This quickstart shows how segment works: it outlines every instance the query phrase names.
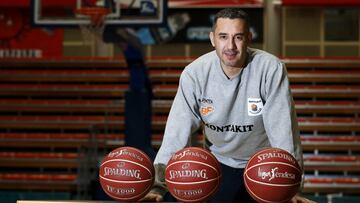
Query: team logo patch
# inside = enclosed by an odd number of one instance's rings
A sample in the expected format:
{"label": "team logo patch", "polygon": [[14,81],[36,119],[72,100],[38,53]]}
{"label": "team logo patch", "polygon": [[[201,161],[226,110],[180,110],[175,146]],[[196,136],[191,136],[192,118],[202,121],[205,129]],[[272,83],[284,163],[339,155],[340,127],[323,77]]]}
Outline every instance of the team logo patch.
{"label": "team logo patch", "polygon": [[248,115],[251,116],[255,116],[260,115],[262,114],[263,104],[261,99],[259,98],[248,98]]}
{"label": "team logo patch", "polygon": [[206,116],[213,112],[214,112],[214,107],[211,105],[205,105],[207,106],[202,106],[200,109],[200,113],[202,116]]}

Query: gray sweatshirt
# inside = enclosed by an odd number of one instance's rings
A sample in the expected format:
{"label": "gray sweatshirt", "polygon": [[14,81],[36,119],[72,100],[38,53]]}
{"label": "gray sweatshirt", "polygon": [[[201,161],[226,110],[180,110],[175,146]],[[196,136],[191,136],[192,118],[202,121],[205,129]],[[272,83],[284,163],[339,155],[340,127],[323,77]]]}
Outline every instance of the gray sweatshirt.
{"label": "gray sweatshirt", "polygon": [[[301,145],[293,99],[291,93],[286,69],[283,63],[273,55],[263,51],[249,48],[247,63],[239,75],[230,79],[226,76],[221,67],[220,60],[215,51],[206,54],[200,57],[187,66],[183,71],[180,78],[178,90],[172,105],[168,118],[162,143],[154,163],[158,173],[163,173],[163,168],[175,152],[185,147],[189,139],[203,124],[206,137],[211,144],[210,149],[220,163],[236,168],[244,168],[248,160],[257,150],[268,147],[275,147],[283,149],[295,156],[301,167],[303,166]],[[158,174],[156,180],[161,181],[163,174]]]}

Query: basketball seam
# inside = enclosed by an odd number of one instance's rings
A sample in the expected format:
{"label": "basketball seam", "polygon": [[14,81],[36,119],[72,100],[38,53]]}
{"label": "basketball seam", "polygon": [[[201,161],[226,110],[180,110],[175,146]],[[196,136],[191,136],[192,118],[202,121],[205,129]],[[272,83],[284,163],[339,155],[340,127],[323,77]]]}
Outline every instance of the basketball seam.
{"label": "basketball seam", "polygon": [[218,175],[220,175],[219,171],[214,167],[208,164],[202,162],[189,160],[184,161],[186,160],[182,161],[176,161],[170,164],[166,167],[166,170],[171,166],[178,163],[186,163],[190,162],[191,163],[195,163],[207,166],[213,169],[217,174]]}
{"label": "basketball seam", "polygon": [[298,185],[302,182],[301,181],[295,182],[297,183],[290,184],[286,184],[280,183],[282,184],[278,183],[279,184],[266,183],[255,180],[249,177],[248,174],[245,174],[247,178],[253,182],[260,184],[271,186],[279,186],[277,187],[292,186]]}
{"label": "basketball seam", "polygon": [[[279,148],[273,148],[269,147],[267,148],[266,148],[257,152],[253,155],[251,157],[248,161],[245,168],[247,168],[247,165],[252,161],[250,160],[256,159],[254,158],[258,156],[258,154],[264,153],[264,151],[269,150],[275,149],[276,150],[283,151],[283,153],[287,153],[291,155],[293,157],[291,158],[295,158],[287,151]],[[296,159],[293,160],[298,164]]]}
{"label": "basketball seam", "polygon": [[154,178],[147,179],[143,180],[136,180],[132,181],[132,180],[127,181],[123,180],[117,180],[106,178],[101,175],[99,175],[99,177],[105,180],[113,182],[122,183],[140,183],[153,180]]}
{"label": "basketball seam", "polygon": [[127,198],[120,198],[115,196],[111,194],[106,190],[104,188],[104,192],[110,196],[110,197],[120,200],[124,201],[122,200],[131,200],[129,199],[133,200],[137,199],[140,195],[140,198],[145,192],[149,192],[148,191],[152,186],[152,184],[150,184],[143,192],[135,196]]}
{"label": "basketball seam", "polygon": [[151,171],[152,170],[150,170],[146,167],[140,164],[133,161],[122,159],[110,159],[112,160],[108,160],[106,161],[101,164],[101,168],[104,164],[111,162],[117,161],[121,161],[130,163],[140,166],[149,172],[149,175],[153,175]]}
{"label": "basketball seam", "polygon": [[[249,187],[245,179],[244,183],[245,181],[245,185],[248,190],[248,192],[249,192],[257,198],[265,202],[270,203],[279,203],[277,202],[266,200],[262,198],[255,194],[254,193]],[[282,202],[288,201],[286,200]]]}
{"label": "basketball seam", "polygon": [[[182,201],[185,202],[196,202],[200,200],[200,199],[203,200],[204,200],[208,197],[214,194],[212,193],[217,190],[219,186],[220,182],[218,182],[217,186],[211,191],[206,196],[199,198],[193,200],[193,199],[191,200],[180,198],[176,196],[177,199]],[[221,177],[220,175],[219,177]]]}
{"label": "basketball seam", "polygon": [[216,157],[211,153],[212,152],[199,147],[189,147],[186,149],[192,149],[196,151],[197,150],[201,151],[205,153],[214,159],[217,166],[220,171],[220,166],[218,161]]}
{"label": "basketball seam", "polygon": [[168,182],[170,182],[168,183],[183,185],[188,185],[199,184],[208,182],[219,179],[222,177],[220,176],[217,177],[212,179],[200,181],[194,182],[181,182],[171,181],[167,179],[164,180]]}
{"label": "basketball seam", "polygon": [[246,168],[246,169],[245,173],[246,172],[253,168],[261,165],[270,164],[279,164],[289,166],[296,169],[297,171],[301,173],[301,170],[298,168],[290,164],[281,162],[266,162],[264,163],[259,163],[248,168]]}

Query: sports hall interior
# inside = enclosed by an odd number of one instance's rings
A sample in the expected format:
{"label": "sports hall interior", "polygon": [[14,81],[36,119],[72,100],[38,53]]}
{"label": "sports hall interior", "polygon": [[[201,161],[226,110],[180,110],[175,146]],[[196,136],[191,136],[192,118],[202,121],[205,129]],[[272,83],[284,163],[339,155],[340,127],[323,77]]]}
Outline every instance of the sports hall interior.
{"label": "sports hall interior", "polygon": [[[105,36],[107,27],[100,37],[84,33],[84,27],[63,25],[47,26],[36,25],[33,20],[35,0],[0,0],[0,202],[15,202],[19,200],[96,200],[104,197],[98,182],[98,166],[103,156],[115,148],[140,142],[141,146],[148,145],[154,153],[160,147],[168,113],[177,89],[180,74],[184,67],[197,57],[213,49],[207,36],[211,26],[210,20],[214,13],[224,7],[240,7],[250,14],[254,37],[251,47],[265,50],[277,56],[286,64],[298,119],[304,156],[304,171],[305,175],[303,193],[307,197],[320,203],[360,202],[360,8],[360,2],[355,0],[297,0],[279,0],[199,1],[171,0],[164,1],[165,6],[163,23],[159,25],[120,25],[114,29],[132,30],[138,33],[144,28],[149,36],[141,44],[144,58],[139,67],[128,60],[122,45],[124,41],[113,36]],[[191,146],[206,146],[201,129],[191,140]],[[131,88],[146,89],[148,94],[131,94]],[[135,78],[136,73],[148,78],[151,86],[143,79]]]}

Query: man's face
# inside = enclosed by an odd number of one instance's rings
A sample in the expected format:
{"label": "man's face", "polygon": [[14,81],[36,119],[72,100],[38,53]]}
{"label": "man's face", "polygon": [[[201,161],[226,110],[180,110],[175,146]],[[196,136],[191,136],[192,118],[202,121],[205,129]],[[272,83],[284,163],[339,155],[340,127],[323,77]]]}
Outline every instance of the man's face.
{"label": "man's face", "polygon": [[216,24],[215,30],[210,33],[210,39],[213,46],[216,50],[216,52],[220,59],[222,64],[223,68],[239,68],[243,66],[245,62],[246,58],[246,50],[251,40],[251,34],[247,28],[244,20],[240,19],[218,18]]}

